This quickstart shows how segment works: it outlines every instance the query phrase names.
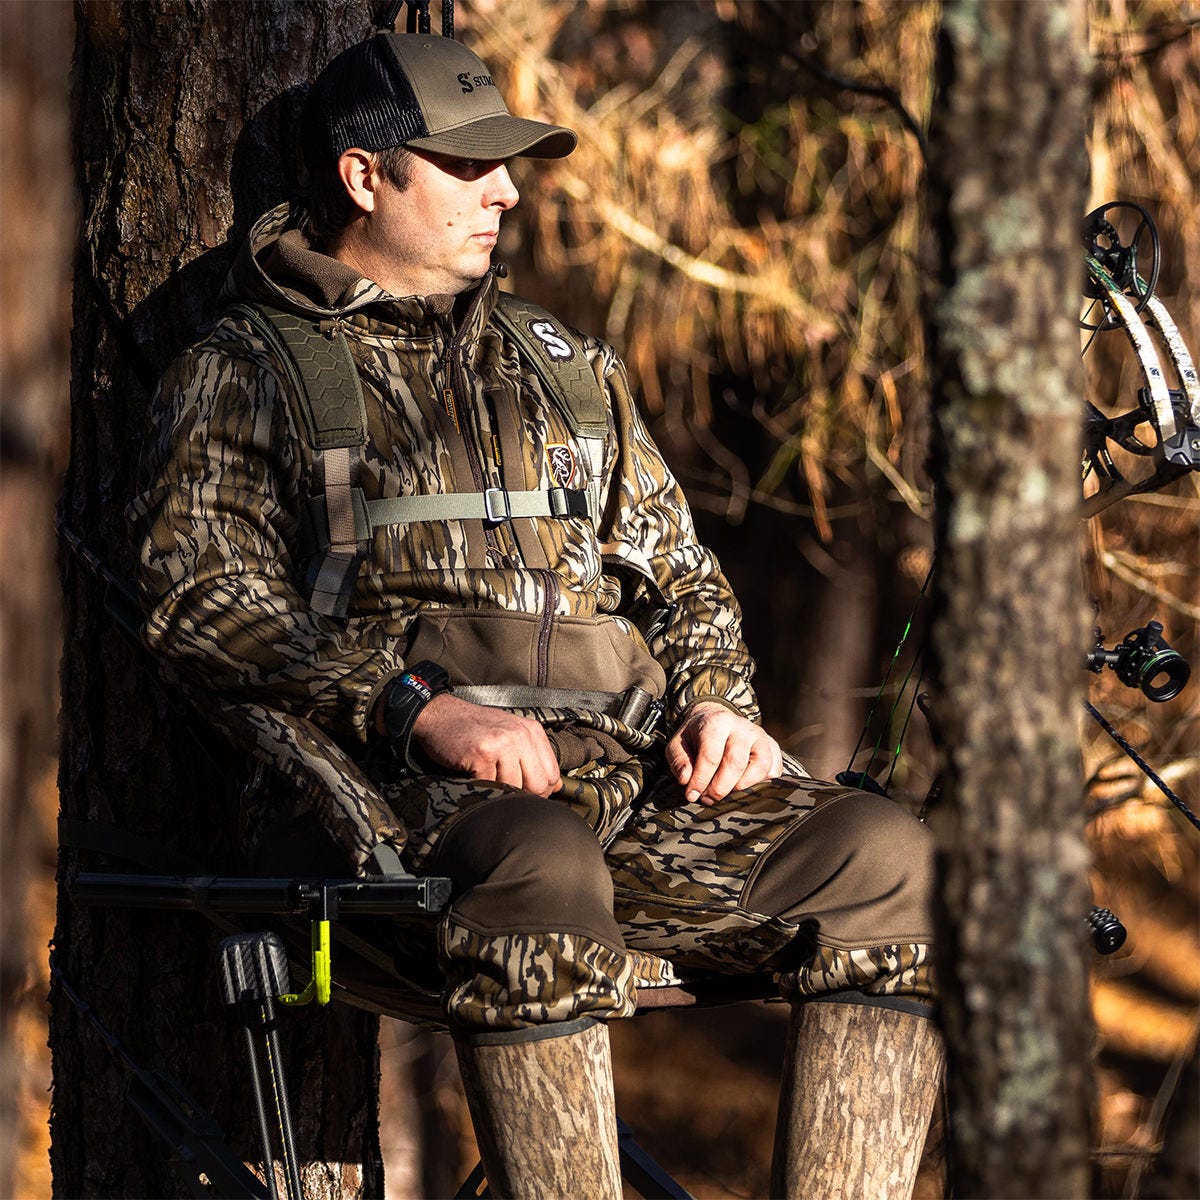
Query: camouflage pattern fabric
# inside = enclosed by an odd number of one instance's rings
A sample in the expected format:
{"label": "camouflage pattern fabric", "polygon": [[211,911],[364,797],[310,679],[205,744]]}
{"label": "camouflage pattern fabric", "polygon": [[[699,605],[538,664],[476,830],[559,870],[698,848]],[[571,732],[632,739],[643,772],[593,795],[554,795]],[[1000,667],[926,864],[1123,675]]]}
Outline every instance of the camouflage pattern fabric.
{"label": "camouflage pattern fabric", "polygon": [[444,998],[448,1022],[457,1029],[503,1028],[510,1029],[589,1016],[603,1019],[630,1016],[636,1008],[634,961],[622,951],[570,933],[524,932],[498,937],[477,931],[449,916],[442,926],[441,958],[448,982]]}
{"label": "camouflage pattern fabric", "polygon": [[908,943],[871,947],[849,951],[821,945],[817,945],[811,961],[799,968],[778,973],[777,980],[783,997],[794,1000],[805,999],[850,988],[874,996],[901,996],[932,1003],[936,996],[936,980],[928,944]]}
{"label": "camouflage pattern fabric", "polygon": [[[650,788],[608,846],[605,863],[614,885],[614,909],[625,948],[551,929],[499,935],[447,918],[441,946],[442,966],[449,978],[447,1020],[458,1027],[518,1028],[538,1021],[626,1015],[635,1005],[637,989],[679,982],[697,974],[770,972],[785,998],[799,999],[852,988],[873,995],[932,999],[934,982],[928,942],[890,942],[896,931],[883,925],[879,942],[851,947],[837,944],[841,931],[801,917],[792,919],[755,910],[744,902],[768,853],[823,807],[863,799],[857,791],[804,777],[767,781],[711,807],[683,803],[679,786],[665,779]],[[426,824],[418,825],[414,811],[409,855],[417,847],[422,860],[473,803],[505,795],[496,785],[431,778],[412,780],[408,802],[426,806]],[[865,895],[858,924],[871,926],[871,902]],[[926,918],[919,896],[912,898],[916,927]],[[797,878],[795,897],[799,901],[815,881]],[[384,792],[402,808],[398,794],[385,785]]]}
{"label": "camouflage pattern fabric", "polygon": [[[599,518],[428,521],[377,529],[356,579],[345,622],[322,617],[309,605],[307,576],[316,556],[309,502],[323,493],[323,462],[301,430],[284,368],[247,320],[230,315],[170,367],[161,382],[144,461],[145,486],[128,511],[141,545],[140,587],[149,610],[144,639],[205,701],[217,719],[297,784],[288,804],[313,810],[359,870],[379,839],[404,847],[407,863],[418,869],[463,810],[504,790],[482,782],[401,772],[370,732],[370,716],[382,689],[411,661],[433,657],[455,682],[619,691],[636,684],[664,702],[664,732],[697,700],[717,698],[753,721],[759,718],[737,604],[714,557],[698,543],[686,501],[638,415],[616,352],[601,340],[581,338],[584,357],[608,396],[610,428],[598,484]],[[595,713],[524,709],[545,725],[565,765],[561,801],[582,815],[607,849],[624,949],[553,929],[487,937],[448,916],[440,950],[454,1022],[489,1027],[629,1012],[638,983],[668,982],[678,969],[776,969],[797,995],[831,987],[922,988],[924,960],[899,948],[812,947],[808,962],[781,961],[805,939],[801,926],[740,904],[757,859],[815,804],[845,791],[798,777],[762,785],[696,817],[661,780],[661,732],[652,736]],[[303,212],[283,206],[258,222],[230,277],[230,299],[268,302],[338,326],[348,340],[367,404],[367,435],[350,480],[365,498],[588,486],[587,453],[514,345],[490,319],[498,290],[494,271],[464,297],[398,298],[317,251],[305,238]]]}
{"label": "camouflage pattern fabric", "polygon": [[928,944],[887,944],[849,949],[828,944],[831,931],[746,908],[743,902],[768,849],[794,831],[807,815],[825,805],[857,795],[852,789],[807,778],[788,778],[769,781],[733,795],[710,808],[682,803],[679,786],[667,779],[652,790],[607,850],[614,883],[615,911],[628,947],[669,958],[675,968],[735,972],[759,969],[772,970],[784,994],[797,997],[850,988],[882,995],[930,996],[933,986]]}
{"label": "camouflage pattern fabric", "polygon": [[[582,338],[590,366],[608,391],[612,424],[600,486],[601,514],[597,528],[585,518],[435,521],[379,528],[356,582],[345,624],[316,615],[305,600],[306,547],[302,516],[308,498],[322,493],[312,450],[296,423],[279,364],[246,321],[228,317],[168,369],[161,382],[145,464],[147,484],[129,511],[142,542],[140,584],[151,611],[144,634],[151,649],[211,690],[311,719],[339,739],[365,744],[369,713],[382,686],[402,669],[418,618],[454,617],[451,650],[488,648],[471,661],[438,658],[457,682],[596,687],[594,679],[569,679],[576,653],[554,656],[556,640],[596,645],[594,660],[622,666],[630,682],[657,675],[670,722],[697,697],[722,696],[752,718],[758,716],[737,604],[713,557],[698,544],[683,494],[647,434],[611,346]],[[393,297],[308,247],[297,227],[303,215],[281,208],[260,221],[230,280],[230,295],[242,300],[262,299],[337,323],[347,338],[367,397],[368,429],[356,483],[367,499],[442,493],[540,489],[584,483],[585,453],[539,382],[489,318],[497,296],[494,272],[452,313],[434,300]],[[637,628],[639,606],[649,594],[667,599],[667,619],[655,630]],[[337,296],[301,276],[318,259],[326,284],[339,267],[349,275]],[[538,632],[532,661],[526,654],[528,629]]]}
{"label": "camouflage pattern fabric", "polygon": [[[377,843],[386,841],[400,851],[408,840],[405,827],[362,770],[333,740],[309,721],[259,705],[212,704],[211,699],[205,705],[213,722],[263,763],[277,770],[290,787],[287,805],[293,815],[312,808],[349,859],[352,869],[362,870]],[[254,810],[255,795],[245,796],[241,842],[248,853],[253,847],[257,833],[275,812],[261,813]]]}

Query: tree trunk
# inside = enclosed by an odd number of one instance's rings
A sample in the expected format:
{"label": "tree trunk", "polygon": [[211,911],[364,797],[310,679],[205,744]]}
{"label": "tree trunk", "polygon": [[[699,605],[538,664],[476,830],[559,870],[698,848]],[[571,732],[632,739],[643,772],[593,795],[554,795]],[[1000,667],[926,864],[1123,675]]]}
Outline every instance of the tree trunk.
{"label": "tree trunk", "polygon": [[945,1024],[950,1055],[952,1181],[959,1196],[1074,1197],[1087,1194],[1090,1029],[1082,925],[1087,903],[1077,720],[1086,632],[1077,564],[1082,377],[1076,316],[1082,274],[1078,229],[1085,202],[1085,21],[1083,0],[1022,4],[948,2],[939,41],[939,81],[931,138],[930,207],[940,246],[940,288],[931,301],[939,560],[933,637],[937,725],[945,744],[946,795],[939,817],[944,873],[941,903]]}
{"label": "tree trunk", "polygon": [[[61,510],[66,523],[123,578],[130,578],[132,555],[122,509],[135,490],[138,450],[155,375],[219,312],[220,285],[247,224],[293,189],[298,84],[305,82],[335,53],[370,29],[368,5],[338,0],[283,4],[135,2],[78,6],[72,110],[82,220],[73,311],[71,460]],[[155,839],[217,873],[238,873],[234,785],[243,765],[220,750],[208,758],[187,735],[196,718],[172,707],[147,659],[129,645],[104,609],[105,590],[77,555],[64,548],[65,638],[60,786],[64,817],[107,822]],[[72,899],[72,882],[79,869],[132,870],[128,863],[66,848],[60,854],[55,966],[142,1068],[169,1071],[214,1116],[243,1160],[258,1160],[242,1045],[219,1000],[214,954],[218,934],[200,915],[83,908]],[[311,1200],[382,1195],[378,1142],[377,1020],[337,1006],[284,1017],[283,1037],[305,1194]],[[52,1155],[55,1194],[70,1196],[169,1196],[186,1194],[166,1147],[145,1129],[124,1099],[127,1079],[97,1031],[57,987],[50,1033],[54,1064]]]}

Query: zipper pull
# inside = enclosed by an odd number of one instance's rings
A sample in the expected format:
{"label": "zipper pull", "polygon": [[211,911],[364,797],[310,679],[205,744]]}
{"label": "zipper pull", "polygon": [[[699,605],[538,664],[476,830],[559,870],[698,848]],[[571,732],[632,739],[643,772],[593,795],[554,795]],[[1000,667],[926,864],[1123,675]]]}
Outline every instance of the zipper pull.
{"label": "zipper pull", "polygon": [[500,442],[498,435],[494,433],[491,436],[492,449],[494,461],[498,468],[502,466],[502,458]]}

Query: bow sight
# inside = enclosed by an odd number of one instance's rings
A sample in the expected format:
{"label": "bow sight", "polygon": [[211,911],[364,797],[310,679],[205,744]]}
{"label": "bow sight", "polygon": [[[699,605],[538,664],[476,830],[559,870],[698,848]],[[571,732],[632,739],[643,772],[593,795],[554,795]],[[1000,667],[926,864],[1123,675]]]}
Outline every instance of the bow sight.
{"label": "bow sight", "polygon": [[1172,699],[1182,691],[1190,676],[1190,666],[1180,653],[1171,647],[1162,636],[1163,626],[1159,621],[1151,621],[1144,627],[1132,631],[1117,645],[1111,649],[1104,648],[1099,630],[1096,631],[1097,646],[1087,654],[1087,665],[1092,672],[1099,673],[1108,665],[1125,686],[1140,688],[1150,701],[1161,703]]}
{"label": "bow sight", "polygon": [[[1098,333],[1123,327],[1137,357],[1145,383],[1138,391],[1138,408],[1110,418],[1085,400],[1084,482],[1093,477],[1097,487],[1084,501],[1083,514],[1089,518],[1126,496],[1157,490],[1189,470],[1200,469],[1200,379],[1179,330],[1154,290],[1160,271],[1160,242],[1154,223],[1144,208],[1129,201],[1116,201],[1097,208],[1084,219],[1083,232],[1087,278],[1084,289],[1086,307],[1079,323],[1092,334],[1084,348],[1085,353]],[[1112,447],[1152,462],[1152,471],[1138,480],[1130,479],[1113,460]],[[1170,387],[1155,341],[1163,348],[1177,387]],[[1148,441],[1138,433],[1146,425],[1155,435]],[[1133,226],[1132,233],[1124,234],[1120,226]]]}

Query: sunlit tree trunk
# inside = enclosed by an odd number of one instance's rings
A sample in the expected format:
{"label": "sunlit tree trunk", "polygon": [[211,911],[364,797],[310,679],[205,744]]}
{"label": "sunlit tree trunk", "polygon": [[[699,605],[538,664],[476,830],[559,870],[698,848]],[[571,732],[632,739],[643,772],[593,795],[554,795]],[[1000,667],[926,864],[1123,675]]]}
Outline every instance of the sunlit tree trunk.
{"label": "sunlit tree trunk", "polygon": [[[370,25],[368,5],[335,0],[288,4],[91,3],[78,6],[72,108],[82,225],[75,285],[71,396],[71,460],[61,509],[67,525],[125,579],[133,557],[122,509],[132,494],[150,390],[157,372],[219,312],[219,289],[237,243],[252,219],[292,189],[297,86]],[[65,630],[61,775],[62,811],[70,819],[106,822],[153,838],[215,872],[237,873],[231,781],[184,734],[196,719],[176,710],[104,609],[104,589],[78,556],[64,548]],[[80,869],[134,869],[102,855],[65,849],[60,856],[56,966],[142,1068],[170,1071],[218,1120],[243,1159],[258,1160],[242,1046],[219,1001],[212,927],[198,915],[83,908],[72,899],[72,880]],[[305,1193],[311,1200],[380,1196],[377,1019],[336,1006],[287,1016],[284,1033]],[[55,1193],[66,1196],[168,1196],[185,1194],[165,1146],[148,1134],[124,1099],[127,1078],[60,986],[54,990],[51,1038],[54,1062],[53,1163]],[[63,186],[53,171],[36,179],[38,186]]]}
{"label": "sunlit tree trunk", "polygon": [[931,209],[940,252],[940,287],[931,299],[939,562],[934,637],[938,728],[945,743],[946,792],[943,810],[942,969],[954,1146],[951,1165],[957,1195],[996,1197],[1079,1197],[1087,1194],[1090,1029],[1082,922],[1087,906],[1077,725],[1085,628],[1078,567],[1078,512],[1082,375],[1075,318],[1082,272],[1078,229],[1085,202],[1085,20],[1083,0],[1025,3],[947,3],[939,48],[940,93],[931,128]]}

